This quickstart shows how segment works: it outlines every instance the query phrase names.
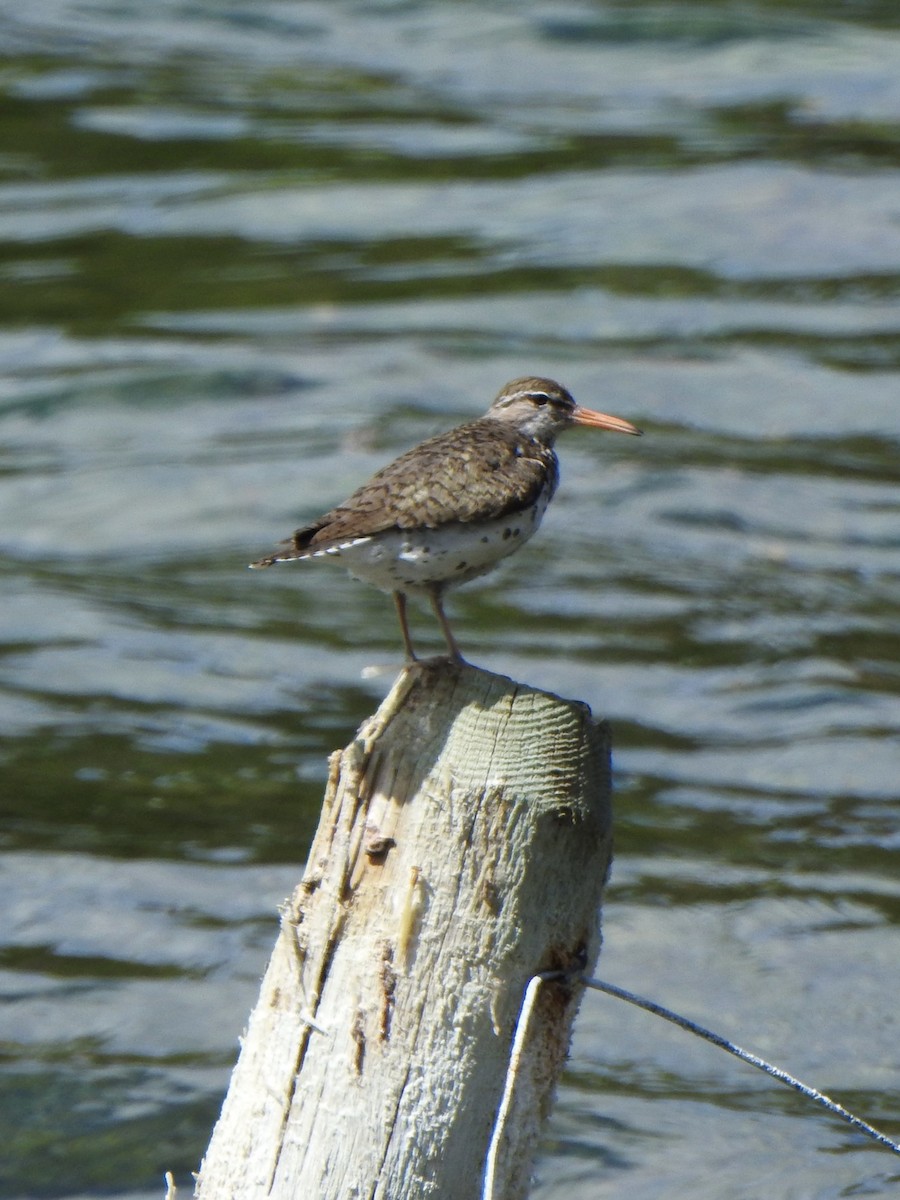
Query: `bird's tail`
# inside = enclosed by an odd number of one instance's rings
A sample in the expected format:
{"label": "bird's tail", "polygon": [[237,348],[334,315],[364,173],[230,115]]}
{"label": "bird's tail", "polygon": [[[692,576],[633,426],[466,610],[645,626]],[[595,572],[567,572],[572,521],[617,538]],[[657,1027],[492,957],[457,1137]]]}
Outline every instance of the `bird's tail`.
{"label": "bird's tail", "polygon": [[314,525],[299,529],[289,538],[279,543],[279,548],[272,554],[250,564],[250,569],[260,569],[269,567],[278,563],[308,557],[309,544],[319,527]]}

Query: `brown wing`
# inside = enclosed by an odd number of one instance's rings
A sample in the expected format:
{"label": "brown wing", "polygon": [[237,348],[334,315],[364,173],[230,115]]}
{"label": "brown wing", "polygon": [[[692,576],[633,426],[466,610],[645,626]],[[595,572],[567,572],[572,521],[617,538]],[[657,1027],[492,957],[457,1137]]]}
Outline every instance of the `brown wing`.
{"label": "brown wing", "polygon": [[298,530],[284,543],[285,549],[253,565],[263,566],[357,537],[364,537],[393,528],[438,527],[447,523],[489,520],[530,507],[546,486],[555,491],[559,468],[553,450],[520,436],[515,430],[496,421],[482,418],[427,440],[386,466],[348,499],[311,524]]}

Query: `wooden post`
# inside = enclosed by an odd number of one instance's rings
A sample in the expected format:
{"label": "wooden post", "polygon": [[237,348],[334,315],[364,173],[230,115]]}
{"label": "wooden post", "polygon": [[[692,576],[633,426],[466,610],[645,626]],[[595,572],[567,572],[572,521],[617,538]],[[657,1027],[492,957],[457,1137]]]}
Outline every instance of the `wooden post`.
{"label": "wooden post", "polygon": [[599,950],[599,906],[610,858],[609,748],[606,727],[594,723],[587,708],[466,665],[437,661],[409,667],[348,748],[333,755],[323,811],[304,876],[283,914],[282,927],[195,1190],[200,1200],[420,1200],[424,1197],[478,1200],[525,988],[537,972],[576,972],[576,979],[543,983],[525,1038],[507,1123],[492,1155],[493,1200],[515,1200],[527,1194],[537,1137],[564,1062],[579,998],[578,969],[592,970]]}

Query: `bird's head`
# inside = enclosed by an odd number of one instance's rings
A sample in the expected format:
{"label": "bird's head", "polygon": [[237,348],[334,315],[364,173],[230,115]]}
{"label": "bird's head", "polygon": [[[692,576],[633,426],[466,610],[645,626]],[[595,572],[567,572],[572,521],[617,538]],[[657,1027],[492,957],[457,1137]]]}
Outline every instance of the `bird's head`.
{"label": "bird's head", "polygon": [[501,390],[488,411],[487,417],[513,425],[521,434],[551,446],[559,433],[573,425],[580,425],[637,435],[642,432],[628,421],[579,406],[566,388],[550,379],[535,377],[525,377],[510,382]]}

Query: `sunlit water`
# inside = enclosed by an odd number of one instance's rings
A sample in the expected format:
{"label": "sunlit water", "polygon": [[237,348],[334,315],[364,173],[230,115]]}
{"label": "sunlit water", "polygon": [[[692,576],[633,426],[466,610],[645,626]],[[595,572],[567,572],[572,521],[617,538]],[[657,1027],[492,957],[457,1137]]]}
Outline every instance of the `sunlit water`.
{"label": "sunlit water", "polygon": [[[275,907],[297,881],[320,804],[326,758],[375,707],[401,657],[390,600],[326,567],[249,573],[244,566],[413,442],[482,410],[506,379],[535,371],[561,379],[582,402],[637,421],[643,441],[575,431],[560,444],[564,483],[538,537],[501,571],[450,598],[455,631],[472,661],[587,702],[614,723],[617,857],[604,909],[603,975],[681,1010],[812,1081],[900,1137],[900,832],[900,499],[897,299],[900,283],[900,20],[893,3],[407,3],[32,3],[0,13],[0,389],[0,716],[3,732],[0,1197],[158,1195],[166,1168],[186,1187],[203,1152],[276,929]],[[568,1072],[538,1166],[536,1197],[824,1198],[897,1195],[898,1161],[755,1073],[647,1016],[595,995],[585,998]],[[424,648],[441,648],[433,620],[416,610],[413,629]]]}

